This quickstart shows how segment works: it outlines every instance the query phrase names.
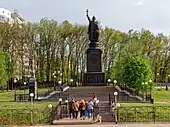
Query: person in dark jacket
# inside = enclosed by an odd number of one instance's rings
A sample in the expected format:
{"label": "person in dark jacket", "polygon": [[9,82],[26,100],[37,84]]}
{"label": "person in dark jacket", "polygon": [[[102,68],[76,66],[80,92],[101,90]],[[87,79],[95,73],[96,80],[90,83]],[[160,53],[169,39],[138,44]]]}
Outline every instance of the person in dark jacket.
{"label": "person in dark jacket", "polygon": [[69,116],[71,120],[72,116],[74,113],[72,106],[74,102],[74,99],[71,99],[69,102]]}

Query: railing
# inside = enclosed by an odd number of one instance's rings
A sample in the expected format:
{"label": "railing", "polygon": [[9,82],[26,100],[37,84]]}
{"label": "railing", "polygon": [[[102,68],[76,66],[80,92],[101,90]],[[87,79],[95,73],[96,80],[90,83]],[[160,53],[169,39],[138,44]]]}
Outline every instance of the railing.
{"label": "railing", "polygon": [[[52,120],[57,120],[65,118],[68,118],[69,116],[69,112],[68,105],[65,103],[61,103],[63,104],[58,104],[53,111],[53,117],[54,119]],[[93,121],[95,117],[96,119],[97,115],[101,114],[100,113],[99,107],[100,108],[99,106],[94,106],[94,109],[92,115]],[[102,109],[108,110],[108,108],[106,109],[106,107],[102,107],[104,108]]]}
{"label": "railing", "polygon": [[67,103],[61,103],[63,104],[58,104],[53,111],[53,117],[54,119],[52,120],[57,120],[65,118],[69,116],[69,111],[68,110]]}
{"label": "railing", "polygon": [[[146,93],[148,92],[142,93],[138,91],[135,91],[134,89],[123,86],[118,86],[122,89],[120,90],[124,90],[130,93],[130,95],[135,96],[141,97],[143,100],[143,101],[150,102],[152,103],[153,101],[152,96],[150,92]],[[128,98],[127,96],[127,100],[128,102]]]}
{"label": "railing", "polygon": [[157,85],[155,86],[160,87],[166,87],[166,86],[170,87],[170,83],[157,83]]}
{"label": "railing", "polygon": [[[15,94],[14,97],[14,101],[22,102],[27,101],[29,101],[30,97],[29,94]],[[47,92],[42,92],[38,93],[37,97],[45,97],[49,95],[52,91],[48,90]]]}
{"label": "railing", "polygon": [[46,92],[42,92],[38,93],[38,97],[44,97],[48,96],[52,91],[53,93],[53,90],[49,90]]}
{"label": "railing", "polygon": [[20,102],[29,101],[30,97],[29,94],[15,94],[14,97],[14,101]]}
{"label": "railing", "polygon": [[159,122],[170,122],[170,106],[145,106],[139,107],[139,106],[137,107],[119,107],[118,110],[118,122],[154,122],[152,123]]}

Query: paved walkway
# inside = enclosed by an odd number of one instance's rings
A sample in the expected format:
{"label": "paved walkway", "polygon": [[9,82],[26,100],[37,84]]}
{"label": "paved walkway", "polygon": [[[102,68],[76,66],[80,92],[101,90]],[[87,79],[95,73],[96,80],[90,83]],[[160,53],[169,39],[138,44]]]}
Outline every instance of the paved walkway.
{"label": "paved walkway", "polygon": [[[122,124],[114,125],[116,124],[111,124],[107,123],[109,124],[99,124],[85,125],[49,125],[35,126],[31,126],[34,127],[57,127],[55,126],[60,127],[170,127],[170,124]],[[30,126],[12,126],[15,127],[32,127]]]}

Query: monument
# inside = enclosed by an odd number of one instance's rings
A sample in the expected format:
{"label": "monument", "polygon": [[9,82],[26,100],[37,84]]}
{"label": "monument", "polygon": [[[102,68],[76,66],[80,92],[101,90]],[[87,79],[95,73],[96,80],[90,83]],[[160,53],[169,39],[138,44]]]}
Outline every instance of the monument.
{"label": "monument", "polygon": [[89,44],[89,48],[88,48],[86,53],[87,55],[87,71],[88,72],[84,73],[84,84],[88,86],[101,86],[106,85],[105,80],[105,75],[102,68],[102,59],[101,61],[102,55],[102,50],[100,49],[98,40],[99,36],[99,31],[98,22],[96,20],[95,16],[91,17],[93,18],[91,19],[88,14],[88,10],[85,12],[87,13],[86,15],[89,22],[88,31],[88,35],[90,43]]}

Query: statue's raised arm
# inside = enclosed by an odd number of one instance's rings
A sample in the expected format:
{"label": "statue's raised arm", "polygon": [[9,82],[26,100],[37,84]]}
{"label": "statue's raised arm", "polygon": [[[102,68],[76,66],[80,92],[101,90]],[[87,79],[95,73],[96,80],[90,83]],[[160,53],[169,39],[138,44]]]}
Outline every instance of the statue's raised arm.
{"label": "statue's raised arm", "polygon": [[91,17],[93,18],[91,20],[88,14],[88,10],[86,10],[86,15],[88,19],[89,23],[88,29],[88,33],[90,42],[94,42],[92,43],[97,42],[98,42],[99,32],[98,24],[97,24],[95,16]]}
{"label": "statue's raised arm", "polygon": [[86,11],[86,15],[89,22],[91,22],[91,20],[88,14],[88,8]]}

